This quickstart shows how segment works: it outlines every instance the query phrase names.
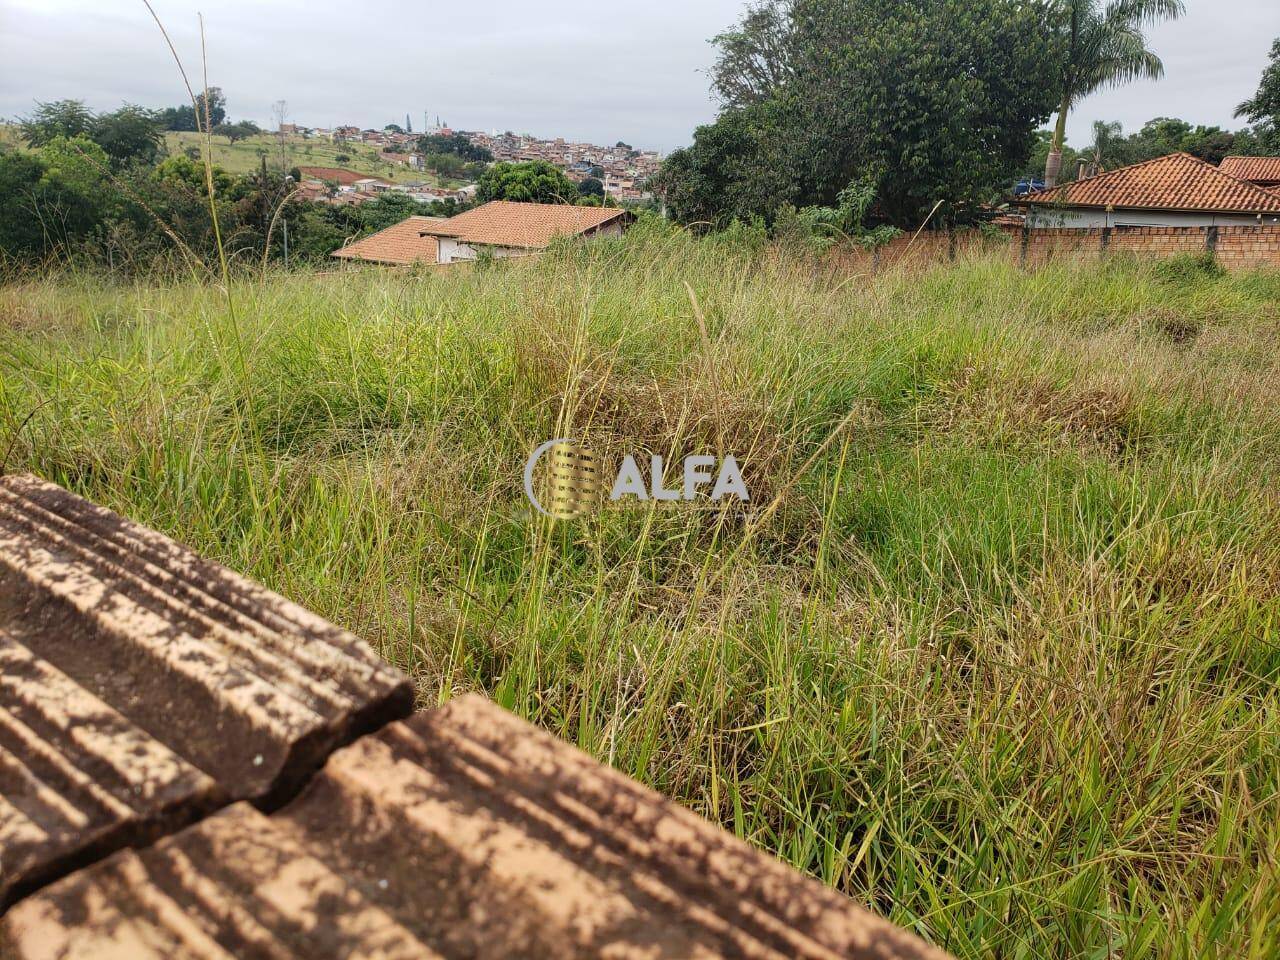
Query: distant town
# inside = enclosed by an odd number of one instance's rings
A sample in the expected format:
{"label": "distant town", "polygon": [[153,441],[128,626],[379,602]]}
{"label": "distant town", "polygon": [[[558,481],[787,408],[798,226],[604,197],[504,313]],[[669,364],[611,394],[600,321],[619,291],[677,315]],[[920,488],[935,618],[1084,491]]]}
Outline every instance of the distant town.
{"label": "distant town", "polygon": [[[621,141],[609,146],[558,138],[548,139],[525,134],[456,130],[438,122],[422,132],[413,132],[407,115],[405,125],[390,124],[381,129],[344,125],[326,128],[283,122],[275,132],[284,136],[342,144],[358,144],[375,149],[380,161],[424,173],[429,170],[430,156],[423,148],[424,142],[465,141],[484,162],[520,162],[543,161],[556,167],[578,186],[593,178],[599,181],[602,196],[618,202],[642,202],[653,198],[648,186],[663,160],[658,151],[641,150]],[[413,179],[396,182],[339,167],[300,166],[302,179],[297,198],[342,205],[359,204],[387,192],[400,193],[426,203],[449,198],[461,201],[473,200],[477,189],[473,182],[454,189]]]}

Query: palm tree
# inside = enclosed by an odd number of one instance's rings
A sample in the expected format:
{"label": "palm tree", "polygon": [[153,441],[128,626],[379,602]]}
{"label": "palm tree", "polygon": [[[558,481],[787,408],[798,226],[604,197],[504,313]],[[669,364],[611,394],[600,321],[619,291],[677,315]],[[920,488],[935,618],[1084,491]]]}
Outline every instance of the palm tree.
{"label": "palm tree", "polygon": [[1163,76],[1163,63],[1146,45],[1143,28],[1149,24],[1181,16],[1185,11],[1183,0],[1111,0],[1105,4],[1096,0],[1056,0],[1053,7],[1064,48],[1061,69],[1061,102],[1046,164],[1045,186],[1055,186],[1060,170],[1066,120],[1069,110],[1081,99],[1102,88],[1119,85],[1134,79],[1158,79]]}
{"label": "palm tree", "polygon": [[1089,162],[1089,176],[1104,172],[1106,164],[1124,165],[1115,155],[1116,146],[1122,135],[1122,125],[1118,122],[1093,121],[1093,142],[1091,148],[1092,158]]}

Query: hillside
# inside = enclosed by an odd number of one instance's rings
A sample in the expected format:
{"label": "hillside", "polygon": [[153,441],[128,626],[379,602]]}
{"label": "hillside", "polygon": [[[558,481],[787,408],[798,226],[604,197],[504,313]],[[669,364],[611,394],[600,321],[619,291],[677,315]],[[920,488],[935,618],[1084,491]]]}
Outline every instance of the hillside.
{"label": "hillside", "polygon": [[[984,257],[872,276],[721,236],[700,240],[649,222],[622,239],[469,270],[281,275],[219,287],[171,281],[117,287],[77,275],[0,287],[0,446],[34,409],[7,466],[36,472],[179,539],[360,634],[416,679],[423,704],[474,688],[963,957],[1262,957],[1280,954],[1280,891],[1274,859],[1280,834],[1280,273],[1221,276],[1197,261],[1051,266],[1032,274]],[[557,524],[528,512],[520,472],[535,445],[561,435],[583,439],[606,458],[630,451],[735,453],[753,497],[747,508],[631,507]]]}
{"label": "hillside", "polygon": [[[426,171],[417,171],[383,161],[375,148],[361,144],[334,144],[328,141],[291,136],[284,138],[288,169],[294,166],[344,166],[349,169],[395,182],[418,181],[447,186],[461,185],[461,181],[444,180]],[[275,135],[263,134],[230,144],[225,137],[214,136],[211,141],[213,162],[234,175],[258,171],[262,151],[266,151],[268,166],[273,169],[280,169],[280,141]],[[203,145],[202,134],[169,131],[165,135],[165,143],[171,153],[181,153],[186,147]],[[337,162],[338,155],[348,155],[351,159],[343,165]]]}

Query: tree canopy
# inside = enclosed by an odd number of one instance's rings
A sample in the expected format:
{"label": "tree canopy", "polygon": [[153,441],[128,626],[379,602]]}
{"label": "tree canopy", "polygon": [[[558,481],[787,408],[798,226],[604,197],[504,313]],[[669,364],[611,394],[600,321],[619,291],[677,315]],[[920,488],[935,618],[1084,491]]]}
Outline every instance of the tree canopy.
{"label": "tree canopy", "polygon": [[95,120],[90,132],[91,139],[100,146],[116,166],[136,160],[151,163],[160,155],[162,140],[158,118],[154,112],[135,105],[126,104],[114,112],[100,115]]}
{"label": "tree canopy", "polygon": [[487,169],[478,181],[477,199],[483,202],[495,200],[548,203],[573,203],[579,196],[579,190],[560,169],[544,161],[531,161],[519,163],[498,163]]}
{"label": "tree canopy", "polygon": [[418,144],[419,151],[425,154],[453,154],[468,162],[489,162],[493,160],[493,155],[488,149],[475,145],[463,135],[455,133],[448,136],[440,134],[426,134],[419,137]]}
{"label": "tree canopy", "polygon": [[226,137],[231,144],[258,134],[263,132],[259,126],[252,121],[242,121],[234,124],[223,123],[214,127],[212,131],[213,135]]}
{"label": "tree canopy", "polygon": [[1075,104],[1097,90],[1122,84],[1135,79],[1158,79],[1163,76],[1163,63],[1147,46],[1143,30],[1149,24],[1181,16],[1186,11],[1182,0],[1054,0],[1047,7],[1056,42],[1053,61],[1058,85],[1058,117],[1045,168],[1045,182],[1051,186],[1058,178],[1067,115]]}
{"label": "tree canopy", "polygon": [[40,147],[57,137],[71,138],[90,134],[96,118],[81,100],[65,99],[51,102],[37,102],[31,115],[19,119],[19,127],[23,138],[33,147]]}
{"label": "tree canopy", "polygon": [[714,89],[726,106],[715,123],[696,130],[693,146],[670,154],[657,181],[669,209],[679,220],[725,222],[754,215],[770,218],[784,205],[832,205],[851,182],[862,179],[874,184],[877,217],[893,223],[917,224],[942,200],[941,217],[963,220],[1003,187],[1033,151],[1036,128],[1049,117],[1057,87],[1042,65],[1052,61],[1053,38],[1042,4],[1020,0],[931,0],[889,5],[873,0],[772,0],[751,9],[737,29],[714,39],[721,52],[712,73]]}
{"label": "tree canopy", "polygon": [[118,167],[133,161],[153,162],[159,155],[161,146],[160,123],[154,112],[129,103],[110,113],[94,114],[82,101],[69,99],[50,102],[37,102],[33,114],[20,120],[20,130],[24,139],[34,148],[41,148],[57,140],[74,140],[82,138],[99,146],[113,167]]}
{"label": "tree canopy", "polygon": [[[1110,170],[1177,152],[1185,152],[1216,165],[1229,155],[1280,156],[1280,138],[1274,135],[1274,127],[1265,123],[1232,131],[1216,126],[1195,125],[1178,118],[1158,117],[1148,121],[1136,131],[1125,134],[1119,122],[1096,121],[1092,128],[1092,143],[1076,151],[1064,142],[1062,149],[1063,166],[1060,183],[1075,180],[1081,159],[1095,172]],[[1039,176],[1044,168],[1052,133],[1040,131],[1040,141],[1023,171],[1024,178]]]}
{"label": "tree canopy", "polygon": [[1280,128],[1280,37],[1272,43],[1269,62],[1262,75],[1258,89],[1254,96],[1240,104],[1236,109],[1235,116],[1244,117],[1254,124],[1266,124],[1274,128]]}
{"label": "tree canopy", "polygon": [[[206,93],[202,92],[196,99],[195,108],[189,103],[165,109],[159,112],[159,118],[163,128],[167,130],[192,132],[203,129],[206,118]],[[208,87],[207,93],[208,109],[208,121],[211,127],[217,127],[226,121],[226,99],[220,87]]]}

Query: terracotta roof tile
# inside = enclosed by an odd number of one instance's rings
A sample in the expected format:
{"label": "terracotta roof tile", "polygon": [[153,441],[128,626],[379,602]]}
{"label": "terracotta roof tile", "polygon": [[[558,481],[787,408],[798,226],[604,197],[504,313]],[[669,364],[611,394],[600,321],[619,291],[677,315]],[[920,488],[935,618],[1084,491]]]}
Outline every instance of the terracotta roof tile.
{"label": "terracotta roof tile", "polygon": [[419,261],[438,263],[438,241],[435,236],[424,236],[422,231],[445,222],[443,218],[412,216],[405,220],[379,232],[351,243],[334,252],[332,256],[345,259],[370,261],[387,264],[408,264]]}
{"label": "terracotta roof tile", "polygon": [[344,186],[349,186],[361,180],[374,179],[382,183],[391,183],[380,178],[371,178],[369,174],[337,167],[302,166],[298,168],[301,175],[304,179],[313,179],[323,181],[333,181]]}
{"label": "terracotta roof tile", "polygon": [[1280,184],[1280,157],[1230,156],[1223,159],[1219,166],[1221,171],[1242,180],[1268,185]]}
{"label": "terracotta roof tile", "polygon": [[587,233],[620,218],[630,219],[632,215],[624,209],[556,204],[528,203],[505,201],[493,201],[457,215],[424,231],[429,234],[455,238],[464,243],[540,249],[547,247],[556,236],[573,236]]}
{"label": "terracotta roof tile", "polygon": [[162,536],[32,476],[0,477],[0,909],[14,897],[121,846],[149,842],[234,799],[279,802],[294,793],[338,745],[413,709],[409,680],[380,659],[365,643],[282,598]]}
{"label": "terracotta roof tile", "polygon": [[1280,196],[1224,172],[1211,164],[1185,153],[1176,153],[1114,170],[1068,184],[1031,193],[1014,201],[1021,204],[1056,204],[1072,207],[1084,207],[1242,213],[1280,213]]}
{"label": "terracotta roof tile", "polygon": [[597,958],[693,958],[947,960],[942,952],[564,743],[474,695],[389,727],[335,754],[299,798],[270,817],[240,803],[145,850],[122,852],[33,896],[9,911],[2,929],[13,960],[60,957],[128,957],[132,960],[178,960],[267,955],[283,960],[393,957],[405,960],[452,957]]}

